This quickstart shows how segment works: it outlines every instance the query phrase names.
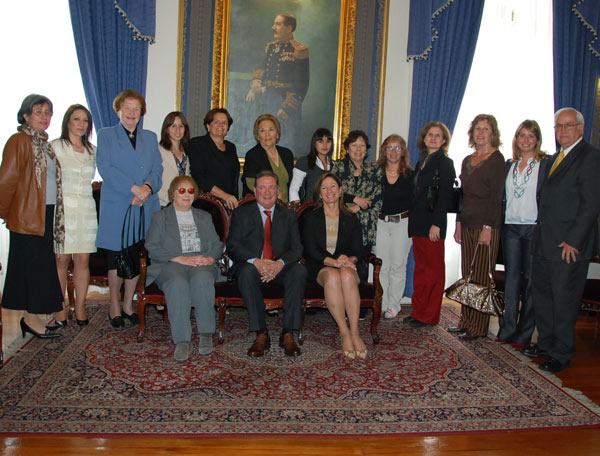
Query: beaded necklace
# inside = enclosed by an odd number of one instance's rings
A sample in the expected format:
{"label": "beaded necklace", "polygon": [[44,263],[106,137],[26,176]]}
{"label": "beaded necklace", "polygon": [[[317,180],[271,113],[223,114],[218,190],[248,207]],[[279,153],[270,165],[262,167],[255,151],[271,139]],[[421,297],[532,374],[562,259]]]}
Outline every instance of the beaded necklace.
{"label": "beaded necklace", "polygon": [[531,160],[531,161],[525,170],[523,180],[519,185],[518,180],[518,168],[521,161],[520,158],[513,168],[512,176],[514,188],[514,197],[518,199],[522,197],[525,191],[526,187],[534,168],[536,163],[535,160]]}

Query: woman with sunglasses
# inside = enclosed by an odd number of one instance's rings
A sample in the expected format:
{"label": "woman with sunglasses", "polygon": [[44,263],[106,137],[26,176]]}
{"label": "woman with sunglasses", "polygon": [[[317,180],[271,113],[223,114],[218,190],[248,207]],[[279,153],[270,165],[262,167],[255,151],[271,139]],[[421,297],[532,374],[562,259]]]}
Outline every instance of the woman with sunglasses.
{"label": "woman with sunglasses", "polygon": [[175,361],[186,361],[191,353],[191,342],[192,330],[190,318],[191,306],[195,308],[195,316],[199,334],[198,351],[199,355],[209,355],[212,351],[212,336],[215,330],[215,317],[214,304],[215,294],[214,285],[218,270],[217,260],[223,252],[223,246],[213,224],[211,215],[204,211],[191,207],[199,191],[196,182],[190,176],[179,176],[174,178],[169,187],[168,194],[171,205],[153,214],[151,225],[146,237],[145,245],[152,263],[148,268],[147,284],[155,282],[165,294],[168,305],[169,319],[173,341],[176,346],[174,354]]}

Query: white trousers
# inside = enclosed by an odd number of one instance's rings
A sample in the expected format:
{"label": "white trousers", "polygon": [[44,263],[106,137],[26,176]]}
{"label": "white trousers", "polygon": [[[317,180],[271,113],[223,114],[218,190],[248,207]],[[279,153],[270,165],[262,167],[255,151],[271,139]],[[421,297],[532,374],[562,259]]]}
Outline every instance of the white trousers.
{"label": "white trousers", "polygon": [[406,283],[406,271],[408,255],[413,242],[408,236],[408,218],[404,218],[397,223],[378,220],[376,242],[375,250],[376,256],[382,259],[382,266],[380,274],[380,281],[383,289],[382,308],[382,312],[391,309],[394,313],[398,313],[401,309],[401,301],[403,297]]}

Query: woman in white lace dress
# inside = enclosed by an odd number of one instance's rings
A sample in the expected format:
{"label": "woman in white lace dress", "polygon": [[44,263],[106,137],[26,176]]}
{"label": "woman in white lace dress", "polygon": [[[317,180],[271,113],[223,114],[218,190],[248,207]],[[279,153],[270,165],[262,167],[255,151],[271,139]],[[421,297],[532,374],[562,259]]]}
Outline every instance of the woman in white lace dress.
{"label": "woman in white lace dress", "polygon": [[[92,116],[87,108],[78,104],[69,107],[64,115],[60,138],[53,140],[51,144],[62,166],[65,224],[65,244],[63,254],[57,255],[57,264],[63,295],[65,291],[68,267],[72,258],[74,264],[75,310],[78,326],[84,326],[88,324],[85,308],[85,301],[89,284],[89,262],[90,254],[96,251],[95,245],[97,226],[97,213],[91,185],[95,172],[96,160],[96,147],[89,142],[92,126]],[[56,324],[63,327],[67,324],[66,311],[56,313]]]}

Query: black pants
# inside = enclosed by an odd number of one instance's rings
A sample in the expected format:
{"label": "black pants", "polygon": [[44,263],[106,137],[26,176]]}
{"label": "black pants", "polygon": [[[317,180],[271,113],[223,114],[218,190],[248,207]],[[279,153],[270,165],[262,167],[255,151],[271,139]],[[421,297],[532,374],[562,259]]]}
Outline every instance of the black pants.
{"label": "black pants", "polygon": [[588,272],[589,260],[579,261],[568,264],[564,261],[551,261],[535,256],[533,262],[532,287],[532,296],[535,314],[535,318],[539,333],[538,342],[539,348],[553,358],[564,364],[569,361],[574,352],[575,329],[580,303]]}
{"label": "black pants", "polygon": [[296,330],[300,328],[301,321],[302,301],[304,294],[307,272],[305,266],[299,263],[293,263],[286,265],[274,279],[267,284],[263,283],[256,267],[250,263],[240,265],[237,275],[237,284],[249,314],[250,331],[260,331],[266,329],[265,308],[262,288],[270,284],[283,285],[284,289],[284,306],[283,329]]}
{"label": "black pants", "polygon": [[507,341],[521,343],[527,345],[531,342],[531,338],[535,327],[535,317],[531,295],[531,279],[533,258],[531,249],[532,245],[532,238],[535,225],[527,224],[506,224],[502,231],[502,242],[505,270],[505,290],[504,294],[505,308],[505,315],[499,318],[500,329],[497,337]]}

